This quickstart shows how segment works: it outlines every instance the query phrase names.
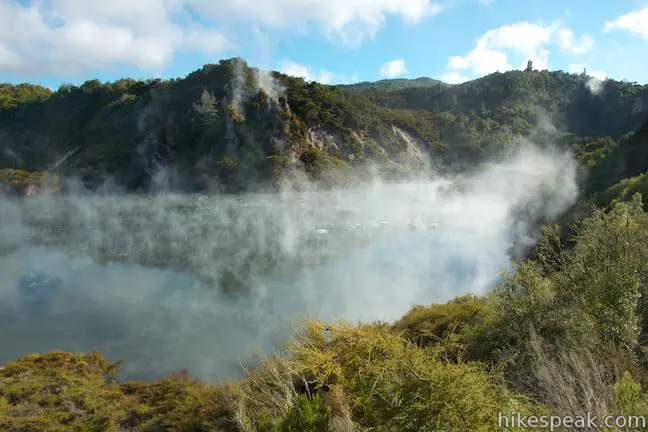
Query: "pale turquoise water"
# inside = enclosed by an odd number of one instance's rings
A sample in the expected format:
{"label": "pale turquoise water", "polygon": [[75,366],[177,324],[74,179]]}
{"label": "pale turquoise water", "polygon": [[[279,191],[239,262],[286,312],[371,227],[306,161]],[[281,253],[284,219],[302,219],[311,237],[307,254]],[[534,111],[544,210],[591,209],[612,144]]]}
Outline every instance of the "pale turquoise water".
{"label": "pale turquoise water", "polygon": [[253,362],[256,349],[268,353],[279,349],[297,319],[306,314],[326,319],[370,320],[398,318],[414,304],[441,302],[460,294],[487,290],[498,280],[498,272],[508,264],[506,249],[510,244],[508,208],[489,196],[447,198],[438,184],[429,183],[290,195],[249,195],[240,198],[184,196],[135,197],[131,196],[44,198],[0,201],[0,363],[27,353],[58,349],[72,351],[102,350],[111,360],[125,359],[124,377],[153,378],[184,368],[204,379],[220,379],[241,374],[239,362]]}

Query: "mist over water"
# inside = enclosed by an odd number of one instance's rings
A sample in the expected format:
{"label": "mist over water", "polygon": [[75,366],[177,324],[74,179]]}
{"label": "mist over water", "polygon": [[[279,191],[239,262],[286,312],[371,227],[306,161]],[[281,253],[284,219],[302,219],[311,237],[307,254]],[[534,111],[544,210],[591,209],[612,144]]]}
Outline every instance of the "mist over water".
{"label": "mist over water", "polygon": [[245,195],[237,197],[172,195],[142,196],[119,195],[50,197],[44,196],[21,199],[0,198],[0,363],[31,352],[100,350],[111,360],[124,359],[123,378],[155,378],[186,367],[193,376],[209,380],[241,376],[240,362],[253,363],[258,351],[278,351],[297,320],[306,315],[327,320],[395,320],[413,305],[446,301],[459,294],[484,292],[497,283],[501,271],[510,265],[509,252],[514,240],[526,236],[533,221],[555,217],[575,200],[577,192],[573,159],[529,146],[510,159],[467,177],[395,184],[379,183],[344,190]]}

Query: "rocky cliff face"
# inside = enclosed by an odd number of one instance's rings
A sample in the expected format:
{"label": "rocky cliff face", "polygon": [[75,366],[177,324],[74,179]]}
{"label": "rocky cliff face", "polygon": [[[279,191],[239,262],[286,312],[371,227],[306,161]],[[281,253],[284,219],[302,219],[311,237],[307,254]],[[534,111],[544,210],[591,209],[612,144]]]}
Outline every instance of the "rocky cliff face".
{"label": "rocky cliff face", "polygon": [[30,197],[39,195],[60,194],[62,189],[58,186],[46,186],[35,184],[30,184],[23,192],[24,196]]}

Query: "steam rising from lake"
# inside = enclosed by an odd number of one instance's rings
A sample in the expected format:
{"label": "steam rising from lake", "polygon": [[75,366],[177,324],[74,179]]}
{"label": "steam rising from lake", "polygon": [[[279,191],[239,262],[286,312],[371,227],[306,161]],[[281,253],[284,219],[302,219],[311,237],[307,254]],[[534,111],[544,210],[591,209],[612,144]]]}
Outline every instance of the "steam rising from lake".
{"label": "steam rising from lake", "polygon": [[240,376],[240,362],[253,362],[257,350],[275,351],[290,334],[292,324],[304,314],[324,319],[394,320],[414,305],[445,301],[459,294],[485,292],[497,282],[501,270],[509,265],[509,252],[514,240],[529,234],[529,224],[541,218],[554,218],[577,198],[574,162],[570,157],[528,147],[511,159],[464,178],[393,184],[378,183],[339,191],[244,195],[239,197],[158,195],[154,196],[76,196],[0,200],[0,363],[31,352],[100,350],[112,360],[124,359],[123,377],[154,378],[187,367],[192,375],[209,380]]}

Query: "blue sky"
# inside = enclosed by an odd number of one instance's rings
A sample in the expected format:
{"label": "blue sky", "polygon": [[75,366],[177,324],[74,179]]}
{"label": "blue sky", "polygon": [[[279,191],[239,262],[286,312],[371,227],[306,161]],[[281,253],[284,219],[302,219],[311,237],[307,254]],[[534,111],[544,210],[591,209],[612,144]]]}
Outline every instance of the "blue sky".
{"label": "blue sky", "polygon": [[111,81],[119,78],[182,77],[206,63],[214,63],[223,58],[241,56],[254,66],[281,71],[326,83],[341,83],[378,80],[383,78],[428,76],[455,83],[478,77],[491,72],[521,68],[530,58],[537,69],[580,71],[585,67],[591,75],[647,83],[648,70],[648,0],[622,0],[615,2],[538,0],[525,2],[517,0],[104,0],[0,0],[0,82],[36,82],[56,89],[61,83],[79,84],[88,79]]}

